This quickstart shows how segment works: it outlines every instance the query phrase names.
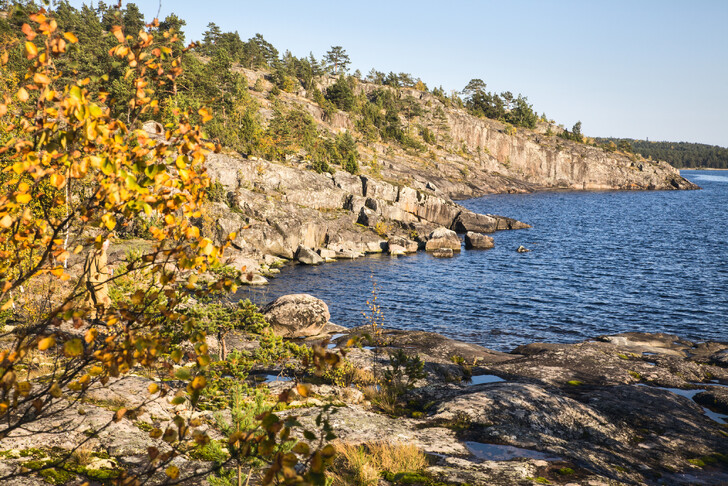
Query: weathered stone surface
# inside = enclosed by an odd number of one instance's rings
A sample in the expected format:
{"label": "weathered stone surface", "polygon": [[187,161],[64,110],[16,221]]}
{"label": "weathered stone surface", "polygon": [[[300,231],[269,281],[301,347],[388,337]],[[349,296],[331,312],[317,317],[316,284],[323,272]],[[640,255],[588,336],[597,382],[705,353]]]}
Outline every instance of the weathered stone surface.
{"label": "weathered stone surface", "polygon": [[425,247],[426,251],[433,251],[439,249],[450,249],[454,251],[460,251],[461,247],[461,241],[455,232],[444,227],[440,227],[431,233]]}
{"label": "weathered stone surface", "polygon": [[308,294],[293,294],[283,296],[266,305],[261,311],[275,333],[288,338],[306,337],[321,334],[324,327],[331,317],[328,308],[325,302]]}
{"label": "weathered stone surface", "polygon": [[489,233],[497,231],[498,223],[495,218],[486,215],[473,213],[468,211],[462,211],[454,221],[452,227],[456,231],[462,233],[468,232],[470,231],[482,233]]}
{"label": "weathered stone surface", "polygon": [[358,176],[353,175],[345,171],[336,171],[333,176],[334,184],[345,192],[352,195],[360,197],[363,196],[363,184],[362,179]]}
{"label": "weathered stone surface", "polygon": [[470,231],[465,234],[465,245],[466,249],[487,249],[494,248],[494,239],[491,237]]}
{"label": "weathered stone surface", "polygon": [[382,202],[378,206],[378,212],[386,219],[400,224],[420,221],[418,217],[406,211],[397,203]]}
{"label": "weathered stone surface", "polygon": [[713,386],[708,390],[696,394],[693,399],[698,403],[712,410],[714,410],[723,414],[728,414],[728,388],[724,387]]}
{"label": "weathered stone surface", "polygon": [[[384,240],[374,232],[367,229],[352,225],[352,227],[345,232],[337,233],[330,233],[327,238],[326,247],[339,253],[343,252],[355,255],[374,252],[381,252]],[[346,258],[344,255],[337,258]]]}
{"label": "weathered stone surface", "polygon": [[391,241],[388,245],[388,253],[393,256],[398,256],[405,255],[407,250],[403,247],[398,245],[392,244]]}
{"label": "weathered stone surface", "polygon": [[337,258],[337,254],[334,250],[322,248],[317,250],[317,253],[325,260],[329,261]]}
{"label": "weathered stone surface", "polygon": [[[624,386],[589,390],[575,399],[533,384],[507,383],[482,385],[480,390],[448,400],[438,406],[432,420],[446,421],[460,420],[469,424],[471,440],[489,443],[505,441],[511,445],[550,453],[582,465],[587,464],[592,471],[626,482],[643,481],[656,471],[692,469],[688,459],[705,455],[726,443],[726,439],[710,432],[713,425],[701,413],[700,408],[687,399],[662,390],[645,387]],[[640,447],[627,446],[639,436]],[[634,468],[635,463],[649,466],[641,470]],[[692,442],[691,437],[700,437]]]}
{"label": "weathered stone surface", "polygon": [[[454,432],[445,428],[421,428],[423,421],[400,417],[394,418],[368,411],[357,405],[348,405],[339,409],[330,419],[331,425],[339,441],[355,444],[384,441],[407,443],[412,443],[425,452],[436,454],[455,454],[460,455],[468,453],[467,449],[455,438]],[[313,411],[302,411],[299,417],[302,422],[310,426],[315,419],[318,411],[314,409]]]}
{"label": "weathered stone surface", "polygon": [[[466,362],[493,363],[515,360],[521,356],[491,350],[478,345],[452,339],[432,332],[416,331],[384,330],[381,335],[385,347],[394,349],[398,348],[407,349],[427,357],[428,361],[433,360],[439,363],[452,363],[453,356],[461,356]],[[367,326],[362,326],[351,330],[353,334],[371,333],[371,328]]]}
{"label": "weathered stone surface", "polygon": [[717,352],[710,356],[709,362],[715,365],[724,367],[728,367],[728,349],[722,350]]}
{"label": "weathered stone surface", "polygon": [[378,210],[378,200],[374,198],[370,197],[367,197],[365,201],[365,207],[375,212],[379,211]]}
{"label": "weathered stone surface", "polygon": [[375,227],[380,220],[380,216],[374,211],[366,207],[362,207],[360,210],[358,220],[357,218],[357,223],[368,227]]}
{"label": "weathered stone surface", "polygon": [[360,211],[365,205],[366,198],[359,196],[354,195],[350,195],[345,198],[343,208],[348,210],[358,215]]}
{"label": "weathered stone surface", "polygon": [[368,198],[375,198],[393,202],[397,200],[398,192],[399,192],[397,187],[384,181],[379,181],[367,176],[360,176],[363,184],[363,195]]}
{"label": "weathered stone surface", "polygon": [[338,259],[353,259],[360,258],[364,254],[357,252],[342,250],[340,250],[335,252],[337,260]]}
{"label": "weathered stone surface", "polygon": [[398,203],[402,209],[413,214],[419,218],[449,228],[453,223],[458,214],[462,211],[461,207],[440,197],[424,194],[418,203],[411,204],[406,201]]}
{"label": "weathered stone surface", "polygon": [[295,256],[296,260],[302,264],[311,265],[316,265],[320,264],[324,262],[324,260],[321,256],[311,249],[304,246],[300,245],[297,249]]}
{"label": "weathered stone surface", "polygon": [[241,278],[241,282],[245,285],[258,286],[266,285],[270,282],[263,276],[258,274],[254,274],[250,273],[250,274],[245,275]]}

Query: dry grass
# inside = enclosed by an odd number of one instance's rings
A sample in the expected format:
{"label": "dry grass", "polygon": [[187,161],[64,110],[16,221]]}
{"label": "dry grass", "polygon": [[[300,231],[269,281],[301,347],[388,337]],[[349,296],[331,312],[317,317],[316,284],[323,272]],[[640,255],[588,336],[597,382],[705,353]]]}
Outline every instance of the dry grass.
{"label": "dry grass", "polygon": [[355,485],[368,486],[378,484],[381,474],[381,470],[374,465],[373,457],[370,456],[364,446],[354,445],[346,443],[337,444],[337,452],[339,456],[330,474],[333,481],[332,486],[351,486]]}
{"label": "dry grass", "polygon": [[423,470],[427,465],[427,461],[426,457],[415,445],[411,444],[380,442],[368,444],[367,446],[371,453],[376,459],[382,470],[394,474],[402,472],[418,472]]}
{"label": "dry grass", "polygon": [[25,360],[27,364],[19,367],[19,376],[22,376],[24,380],[29,381],[54,375],[59,369],[60,365],[54,352],[50,351],[39,351],[36,349],[31,349],[28,354]]}
{"label": "dry grass", "polygon": [[91,463],[93,456],[92,457],[93,450],[86,448],[79,448],[72,452],[71,461],[75,464],[82,466],[87,466]]}
{"label": "dry grass", "polygon": [[407,472],[412,473],[419,473],[427,467],[427,460],[425,456],[416,446],[409,444],[382,442],[376,442],[359,445],[347,443],[336,443],[338,457],[330,476],[332,480],[332,486],[369,486],[378,484],[382,474],[387,473],[395,474]]}
{"label": "dry grass", "polygon": [[396,415],[399,409],[398,404],[398,393],[393,388],[384,386],[371,385],[363,388],[362,392],[367,400],[380,409],[385,413],[392,415]]}
{"label": "dry grass", "polygon": [[369,370],[357,367],[354,367],[353,374],[351,381],[354,385],[365,386],[373,384],[377,382],[377,380],[371,370]]}

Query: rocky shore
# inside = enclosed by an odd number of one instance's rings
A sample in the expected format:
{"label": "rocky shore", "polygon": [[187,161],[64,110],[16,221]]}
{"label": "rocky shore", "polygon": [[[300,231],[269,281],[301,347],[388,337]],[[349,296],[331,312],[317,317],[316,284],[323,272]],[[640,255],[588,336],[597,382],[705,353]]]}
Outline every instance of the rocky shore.
{"label": "rocky shore", "polygon": [[[309,295],[284,296],[262,311],[278,334],[300,337],[298,343],[344,353],[346,362],[335,375],[318,376],[284,367],[259,367],[250,371],[246,383],[274,395],[292,387],[293,379],[314,382],[304,397],[297,394],[280,416],[295,414],[303,425],[313,427],[322,406],[333,405],[330,418],[337,443],[352,445],[384,442],[414,445],[428,457],[421,477],[408,483],[381,479],[379,484],[419,484],[524,485],[547,484],[592,485],[716,485],[728,483],[728,343],[690,342],[673,335],[634,333],[605,336],[573,344],[531,343],[503,353],[426,332],[376,329],[367,326],[349,330],[329,323],[327,305]],[[169,396],[148,398],[147,388],[153,380],[138,373],[91,388],[83,402],[59,408],[53,424],[39,423],[0,439],[0,473],[32,461],[40,461],[86,437],[95,455],[85,468],[112,476],[120,470],[134,471],[142,463],[148,447],[160,447],[161,440],[151,438],[146,430],[178,415],[194,415],[210,424],[210,433],[216,438],[214,411],[191,410],[185,405],[170,405],[176,382],[168,382]],[[261,346],[258,341],[236,331],[223,338],[228,352],[250,353]],[[185,476],[209,466],[203,457],[181,453],[173,462]],[[119,406],[134,410],[133,418],[115,422],[109,420]],[[376,379],[383,376],[401,385],[393,398],[386,395],[389,386]],[[8,485],[45,485],[42,478],[26,477]],[[221,341],[208,338],[211,353],[219,352]],[[393,371],[403,360],[421,365]],[[194,478],[185,484],[206,484],[204,478]]]}
{"label": "rocky shore", "polygon": [[[237,236],[229,264],[247,269],[250,284],[265,284],[276,272],[276,267],[286,262],[317,264],[336,259],[352,259],[368,253],[389,252],[402,255],[426,248],[433,231],[447,229],[462,234],[473,232],[469,240],[478,242],[474,246],[486,248],[493,244],[477,235],[499,230],[525,228],[529,225],[500,216],[476,215],[453,201],[495,193],[522,193],[546,190],[677,190],[698,188],[665,162],[649,160],[630,153],[611,152],[585,143],[578,143],[555,136],[562,129],[541,121],[535,129],[514,129],[499,121],[477,117],[426,92],[405,88],[392,92],[418,106],[422,114],[410,121],[441,135],[437,144],[415,151],[391,142],[366,140],[357,134],[355,116],[340,110],[329,116],[303,92],[281,93],[274,103],[267,95],[273,87],[265,72],[242,69],[250,84],[260,83],[264,90],[250,92],[260,107],[259,116],[268,123],[277,109],[298,110],[310,114],[320,134],[351,133],[356,140],[359,159],[356,176],[342,170],[318,173],[313,168],[310,155],[302,151],[287,156],[284,161],[269,161],[253,155],[226,152],[208,155],[206,166],[215,184],[211,192],[213,200],[197,224],[220,244],[233,231]],[[390,88],[360,81],[355,90],[363,95]],[[146,127],[150,132],[163,133],[163,127],[151,124]],[[440,256],[450,255],[446,248],[432,248]],[[319,88],[324,89],[336,79],[325,78]]]}
{"label": "rocky shore", "polygon": [[289,261],[314,265],[337,259],[354,259],[370,253],[388,252],[395,255],[403,255],[421,250],[436,252],[443,249],[460,251],[461,243],[457,234],[470,233],[469,241],[477,241],[476,246],[491,248],[493,243],[481,235],[501,230],[530,228],[528,224],[504,216],[476,214],[457,204],[432,183],[422,183],[413,187],[394,184],[363,175],[352,175],[343,171],[319,174],[305,169],[305,162],[298,166],[288,166],[257,159],[247,159],[230,155],[211,154],[207,162],[208,171],[219,186],[220,199],[208,205],[207,212],[197,223],[220,243],[231,233],[236,233],[230,265],[239,268],[243,266],[256,277],[249,281],[254,284],[265,284],[265,278],[275,274],[275,267]]}

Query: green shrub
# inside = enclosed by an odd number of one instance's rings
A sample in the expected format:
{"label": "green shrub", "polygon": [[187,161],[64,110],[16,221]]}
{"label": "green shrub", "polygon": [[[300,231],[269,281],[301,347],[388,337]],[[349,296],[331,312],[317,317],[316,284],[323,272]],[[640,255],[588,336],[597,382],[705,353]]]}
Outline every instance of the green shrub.
{"label": "green shrub", "polygon": [[425,127],[420,127],[419,133],[423,140],[427,143],[431,145],[437,144],[436,143],[436,139],[435,135],[429,128]]}
{"label": "green shrub", "polygon": [[205,190],[206,195],[208,200],[214,202],[222,202],[226,201],[227,197],[227,190],[219,181],[215,180]]}

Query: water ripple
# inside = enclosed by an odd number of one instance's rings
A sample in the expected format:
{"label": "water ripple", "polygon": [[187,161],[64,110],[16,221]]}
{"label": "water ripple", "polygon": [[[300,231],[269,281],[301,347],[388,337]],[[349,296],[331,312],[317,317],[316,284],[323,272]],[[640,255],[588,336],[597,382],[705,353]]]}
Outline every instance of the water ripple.
{"label": "water ripple", "polygon": [[[316,267],[288,267],[266,288],[241,290],[237,297],[249,297],[261,304],[286,293],[310,293],[329,303],[333,322],[347,326],[361,325],[374,278],[387,327],[427,330],[506,351],[531,341],[572,342],[602,334],[633,331],[676,333],[689,339],[728,341],[728,236],[725,231],[728,226],[728,178],[709,171],[690,171],[685,176],[703,185],[703,191],[556,193],[517,195],[496,195],[465,201],[461,204],[477,212],[507,215],[532,224],[533,229],[495,233],[496,249],[485,251],[465,251],[451,259],[436,259],[424,253],[398,258],[377,256]],[[523,255],[514,251],[520,244],[534,250]]]}

